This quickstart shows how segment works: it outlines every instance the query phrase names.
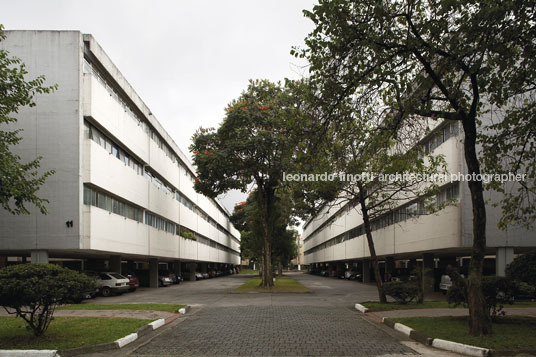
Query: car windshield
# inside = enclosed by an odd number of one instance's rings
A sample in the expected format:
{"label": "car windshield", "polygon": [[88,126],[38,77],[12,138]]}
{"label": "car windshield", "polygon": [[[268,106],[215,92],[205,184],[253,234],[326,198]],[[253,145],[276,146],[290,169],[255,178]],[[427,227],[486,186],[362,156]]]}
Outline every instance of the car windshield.
{"label": "car windshield", "polygon": [[125,277],[119,274],[115,273],[111,273],[110,275],[115,278],[118,279],[126,279]]}

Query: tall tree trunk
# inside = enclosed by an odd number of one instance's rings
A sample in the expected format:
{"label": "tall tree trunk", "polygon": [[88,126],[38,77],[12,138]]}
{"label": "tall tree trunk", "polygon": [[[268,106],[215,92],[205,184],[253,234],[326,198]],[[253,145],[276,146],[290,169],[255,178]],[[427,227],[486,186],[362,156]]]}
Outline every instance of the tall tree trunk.
{"label": "tall tree trunk", "polygon": [[269,223],[271,200],[271,196],[273,193],[271,189],[264,186],[264,185],[257,183],[258,191],[258,199],[264,243],[263,250],[263,264],[262,287],[268,288],[273,287],[273,278],[271,258],[271,237]]}
{"label": "tall tree trunk", "polygon": [[370,219],[368,214],[368,210],[366,204],[366,194],[362,185],[358,182],[359,194],[359,201],[362,213],[363,219],[367,240],[368,245],[373,265],[374,274],[378,291],[379,299],[380,303],[387,303],[386,296],[383,291],[383,284],[381,276],[372,235],[370,224]]}
{"label": "tall tree trunk", "polygon": [[[468,277],[468,303],[470,318],[470,334],[474,336],[492,333],[492,328],[491,319],[486,310],[486,304],[482,289],[482,277],[483,265],[486,247],[486,219],[485,202],[483,196],[483,187],[481,181],[471,180],[468,183],[471,195],[473,216],[473,243],[471,259],[469,266]],[[465,160],[467,165],[469,174],[480,174],[480,166],[476,151],[476,141],[477,135],[475,119],[466,118],[462,122],[465,134],[464,149]]]}
{"label": "tall tree trunk", "polygon": [[278,276],[281,277],[283,276],[283,266],[281,262],[281,260],[279,260],[278,265]]}

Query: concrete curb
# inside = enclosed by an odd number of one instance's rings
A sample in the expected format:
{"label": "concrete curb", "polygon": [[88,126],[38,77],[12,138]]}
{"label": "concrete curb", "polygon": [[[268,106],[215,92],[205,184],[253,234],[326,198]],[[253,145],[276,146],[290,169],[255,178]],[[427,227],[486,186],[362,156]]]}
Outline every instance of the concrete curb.
{"label": "concrete curb", "polygon": [[57,351],[55,350],[0,350],[0,356],[4,357],[12,357],[27,356],[31,357],[35,356],[40,357],[53,357],[57,356]]}
{"label": "concrete curb", "polygon": [[488,349],[478,347],[454,342],[440,339],[433,339],[432,344],[433,347],[440,349],[458,353],[463,354],[469,356],[480,356],[485,357],[489,355],[490,350]]}
{"label": "concrete curb", "polygon": [[[141,327],[135,332],[121,338],[113,342],[100,344],[91,346],[86,346],[62,350],[0,350],[0,357],[68,357],[83,354],[99,352],[115,349],[119,349],[135,341],[140,337],[169,323],[179,317],[178,313],[173,319],[159,319]],[[179,309],[179,313],[183,315],[190,311],[190,306],[186,306],[186,308]]]}
{"label": "concrete curb", "polygon": [[150,323],[149,325],[151,325],[153,330],[155,330],[165,325],[165,319],[159,319]]}
{"label": "concrete curb", "polygon": [[427,336],[426,335],[416,331],[409,327],[400,323],[397,323],[387,318],[383,318],[382,323],[391,328],[402,333],[412,339],[423,344],[439,349],[457,353],[469,356],[479,356],[483,357],[492,356],[494,351],[489,349],[468,345],[445,340],[439,339],[434,339]]}
{"label": "concrete curb", "polygon": [[355,309],[363,313],[367,313],[369,309],[364,306],[360,304],[356,303],[355,305]]}

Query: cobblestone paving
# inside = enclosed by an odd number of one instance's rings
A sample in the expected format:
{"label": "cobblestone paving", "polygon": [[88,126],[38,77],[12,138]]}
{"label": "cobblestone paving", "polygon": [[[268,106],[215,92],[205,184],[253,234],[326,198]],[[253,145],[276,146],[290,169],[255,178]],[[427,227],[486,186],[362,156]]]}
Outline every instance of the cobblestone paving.
{"label": "cobblestone paving", "polygon": [[364,356],[418,354],[360,315],[342,307],[288,306],[243,306],[241,307],[205,307],[196,313],[191,315],[182,323],[158,336],[148,344],[139,348],[133,354],[142,355],[217,356]]}

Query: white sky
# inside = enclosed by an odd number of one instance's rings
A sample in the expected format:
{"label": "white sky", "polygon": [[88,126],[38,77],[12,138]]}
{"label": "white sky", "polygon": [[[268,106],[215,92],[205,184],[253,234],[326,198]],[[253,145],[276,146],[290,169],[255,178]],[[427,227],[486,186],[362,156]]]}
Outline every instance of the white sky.
{"label": "white sky", "polygon": [[[313,23],[303,16],[302,9],[312,9],[315,0],[255,0],[123,1],[21,0],[13,1],[1,0],[0,22],[7,30],[24,29],[55,30],[79,30],[93,35],[185,154],[192,135],[198,127],[217,127],[224,116],[224,108],[246,88],[249,79],[265,78],[276,81],[286,78],[297,79],[306,74],[305,63],[289,55],[292,46],[303,46],[303,40],[313,29]],[[235,202],[245,200],[242,194],[234,192],[226,195],[222,201],[232,211]]]}

